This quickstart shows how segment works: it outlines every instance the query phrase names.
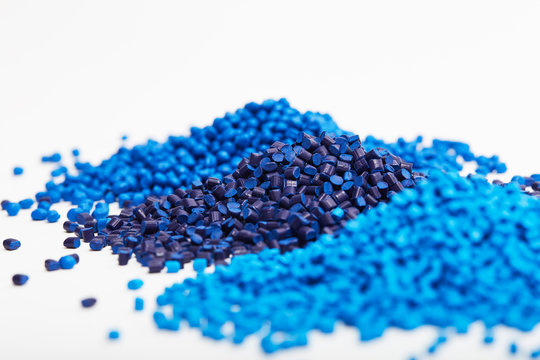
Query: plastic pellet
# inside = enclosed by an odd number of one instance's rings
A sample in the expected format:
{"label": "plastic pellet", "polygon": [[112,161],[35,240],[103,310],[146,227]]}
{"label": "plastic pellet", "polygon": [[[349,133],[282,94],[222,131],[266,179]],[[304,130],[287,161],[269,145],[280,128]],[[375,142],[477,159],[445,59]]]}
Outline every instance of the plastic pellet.
{"label": "plastic pellet", "polygon": [[79,248],[81,243],[79,238],[75,237],[69,237],[65,239],[63,243],[64,247],[68,248],[73,249]]}
{"label": "plastic pellet", "polygon": [[135,311],[143,311],[144,309],[144,300],[142,298],[138,297],[136,299],[135,297],[134,307]]}
{"label": "plastic pellet", "polygon": [[3,240],[3,247],[7,250],[11,251],[16,250],[21,247],[21,242],[18,240],[10,238]]}
{"label": "plastic pellet", "polygon": [[108,333],[108,338],[111,340],[118,340],[120,336],[120,335],[119,331],[115,330],[113,330]]}
{"label": "plastic pellet", "polygon": [[19,212],[21,208],[21,205],[18,203],[11,203],[11,202],[6,204],[5,209],[9,216],[16,216]]}
{"label": "plastic pellet", "polygon": [[29,278],[27,275],[21,274],[15,274],[14,276],[13,274],[12,280],[13,284],[19,286],[25,285]]}
{"label": "plastic pellet", "polygon": [[78,262],[76,258],[72,255],[68,255],[61,257],[59,261],[60,268],[65,269],[72,269],[77,263]]}
{"label": "plastic pellet", "polygon": [[170,260],[165,262],[165,267],[167,268],[167,272],[170,273],[177,273],[181,268],[181,262],[172,260]]}
{"label": "plastic pellet", "polygon": [[60,263],[57,261],[52,259],[48,259],[46,260],[45,261],[45,267],[47,271],[54,271],[60,269]]}
{"label": "plastic pellet", "polygon": [[518,351],[518,347],[516,343],[515,344],[514,342],[510,344],[509,348],[509,352],[511,355],[515,355]]}
{"label": "plastic pellet", "polygon": [[17,176],[23,174],[24,170],[22,167],[14,167],[13,172],[14,175]]}
{"label": "plastic pellet", "polygon": [[47,216],[47,220],[49,223],[53,223],[57,222],[60,218],[60,214],[56,211],[54,210],[52,210],[48,212]]}
{"label": "plastic pellet", "polygon": [[197,272],[201,272],[205,270],[208,264],[206,259],[201,258],[199,259],[195,259],[193,262],[193,269]]}
{"label": "plastic pellet", "polygon": [[25,199],[24,199],[20,201],[19,200],[19,204],[21,208],[22,209],[27,209],[31,208],[34,203],[34,200],[29,198]]}
{"label": "plastic pellet", "polygon": [[90,241],[89,245],[91,249],[91,250],[98,251],[102,250],[104,246],[104,241],[101,239],[95,238]]}
{"label": "plastic pellet", "polygon": [[86,298],[81,300],[81,304],[83,308],[87,308],[92,307],[96,304],[97,300],[94,298]]}
{"label": "plastic pellet", "polygon": [[61,159],[61,155],[58,153],[53,153],[52,155],[48,156],[43,156],[41,160],[43,162],[59,162]]}
{"label": "plastic pellet", "polygon": [[133,279],[128,282],[127,286],[129,290],[137,290],[141,288],[143,286],[144,282],[140,279]]}
{"label": "plastic pellet", "polygon": [[32,219],[35,220],[44,220],[47,218],[48,212],[47,210],[40,208],[36,208],[38,209],[33,210],[31,214]]}

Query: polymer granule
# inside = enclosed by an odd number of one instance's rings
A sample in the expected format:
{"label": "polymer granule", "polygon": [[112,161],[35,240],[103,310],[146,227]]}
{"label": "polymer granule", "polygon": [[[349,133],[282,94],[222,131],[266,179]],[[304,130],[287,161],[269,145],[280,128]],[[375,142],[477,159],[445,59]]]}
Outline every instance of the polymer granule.
{"label": "polymer granule", "polygon": [[[457,174],[432,171],[428,182],[394,196],[389,204],[383,204],[353,220],[337,236],[323,235],[308,247],[283,254],[274,249],[234,258],[229,266],[216,268],[213,274],[199,273],[197,277],[169,287],[157,300],[159,305],[170,308],[153,316],[159,328],[177,329],[181,320],[186,320],[190,326],[200,328],[204,335],[217,339],[228,339],[240,344],[248,335],[260,333],[262,348],[267,352],[307,344],[307,332],[317,329],[325,333],[332,332],[337,321],[356,327],[364,341],[379,337],[390,327],[413,329],[425,325],[456,329],[460,333],[465,333],[472,322],[482,321],[488,329],[500,324],[528,332],[540,321],[540,272],[540,201],[522,193],[517,185],[495,186],[478,176],[463,178]],[[232,323],[232,332],[226,332],[225,323]]]}
{"label": "polymer granule", "polygon": [[[79,227],[73,230],[79,237],[109,245],[118,256],[120,266],[127,264],[132,255],[151,272],[160,272],[167,262],[178,262],[176,269],[196,258],[197,264],[204,260],[204,267],[213,263],[223,265],[228,257],[275,248],[283,252],[306,246],[323,233],[333,233],[343,227],[347,221],[382,202],[388,202],[392,196],[406,188],[414,187],[424,176],[413,172],[412,165],[380,148],[366,152],[357,136],[342,135],[337,137],[323,133],[316,137],[302,132],[290,145],[276,140],[266,151],[253,153],[240,161],[236,169],[221,180],[212,177],[203,182],[195,181],[188,190],[179,189],[161,198],[151,196],[142,204],[130,209],[125,209],[117,216],[110,216],[107,224],[93,239],[92,217],[84,213],[79,215]],[[69,237],[63,245],[70,247],[77,238]]]}

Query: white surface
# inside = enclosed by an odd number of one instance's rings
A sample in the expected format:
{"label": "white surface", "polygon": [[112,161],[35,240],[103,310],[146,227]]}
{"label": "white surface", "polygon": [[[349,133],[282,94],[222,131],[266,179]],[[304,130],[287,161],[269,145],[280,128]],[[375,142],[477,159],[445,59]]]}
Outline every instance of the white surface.
{"label": "white surface", "polygon": [[[185,134],[189,126],[209,124],[213,118],[253,100],[286,96],[296,108],[330,112],[342,127],[363,135],[372,134],[390,140],[402,135],[410,139],[418,134],[468,141],[479,154],[499,154],[513,173],[526,174],[539,171],[538,124],[540,117],[540,3],[536,1],[379,1],[355,2],[276,1],[270,2],[236,1],[0,1],[0,198],[20,199],[41,190],[50,168],[38,162],[43,154],[80,148],[83,158],[96,162],[116,150],[120,135],[129,133],[131,145],[152,137],[163,140],[169,134]],[[222,359],[265,359],[253,338],[241,347],[203,339],[197,331],[184,330],[179,333],[158,332],[150,320],[155,297],[165,286],[193,273],[150,275],[135,262],[119,268],[108,252],[90,253],[84,244],[78,251],[82,260],[73,271],[45,272],[42,260],[72,253],[61,246],[65,237],[60,224],[30,222],[28,210],[15,218],[0,214],[0,239],[14,236],[24,243],[17,252],[0,251],[0,359],[150,359],[194,359],[215,357]],[[435,336],[434,330],[426,328],[411,332],[390,331],[382,340],[361,344],[355,330],[341,329],[329,337],[312,333],[309,348],[278,353],[272,359],[402,359],[423,353]],[[441,349],[437,359],[506,359],[508,341],[519,338],[521,344],[540,347],[533,334],[523,335],[499,328],[494,346],[482,346],[479,326],[468,336],[455,339]],[[126,282],[137,276],[146,281],[139,293],[147,302],[143,314],[132,311],[135,292],[126,290]],[[28,285],[17,289],[11,285],[11,274],[18,272],[30,274]],[[87,296],[99,298],[94,309],[81,309],[79,300]],[[121,340],[113,343],[106,341],[107,330],[114,328],[121,330]],[[16,164],[25,167],[24,176],[15,178],[10,173]]]}

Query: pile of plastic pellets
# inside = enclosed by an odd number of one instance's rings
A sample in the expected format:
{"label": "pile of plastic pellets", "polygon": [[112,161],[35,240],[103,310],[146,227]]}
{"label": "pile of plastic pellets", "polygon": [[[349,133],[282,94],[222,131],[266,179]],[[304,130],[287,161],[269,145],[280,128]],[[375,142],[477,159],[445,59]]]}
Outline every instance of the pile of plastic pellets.
{"label": "pile of plastic pellets", "polygon": [[[177,272],[191,261],[198,275],[166,289],[158,298],[154,320],[159,329],[180,330],[182,321],[211,338],[242,343],[247,336],[258,336],[265,353],[308,344],[310,330],[330,333],[340,323],[357,328],[362,342],[381,337],[387,328],[414,329],[427,324],[465,334],[471,323],[480,321],[486,326],[486,343],[491,343],[490,331],[499,324],[529,332],[540,322],[540,212],[540,175],[515,176],[510,183],[486,180],[486,175],[506,172],[506,165],[496,156],[477,156],[466,143],[436,139],[427,145],[422,138],[389,142],[340,129],[329,115],[295,110],[283,99],[250,104],[215,120],[211,126],[191,128],[190,136],[170,136],[163,144],[152,140],[132,148],[121,147],[116,153],[96,166],[82,161],[78,150],[73,150],[74,165],[64,164],[61,154],[44,155],[41,161],[55,164],[44,190],[27,199],[1,201],[2,209],[11,217],[29,209],[32,220],[55,223],[63,217],[53,206],[66,200],[73,204],[62,224],[68,236],[61,240],[67,249],[78,249],[83,242],[96,252],[107,250],[117,256],[119,266],[136,260],[152,273]],[[43,259],[46,271],[69,270],[80,262],[76,253],[58,259]],[[6,251],[17,251],[22,242],[12,238],[2,241]],[[28,274],[14,274],[13,285],[22,286],[30,279]],[[433,353],[447,341],[441,336],[426,352]],[[461,173],[466,163],[476,164],[474,176]],[[119,202],[121,213],[110,215],[109,204]],[[133,279],[127,286],[133,291],[141,287],[142,281]],[[82,307],[93,307],[96,298],[81,299]],[[508,346],[511,355],[521,351],[515,342]],[[13,176],[25,176],[23,167],[13,168]],[[143,300],[137,297],[134,310],[143,310]],[[111,331],[109,339],[119,339],[119,331]],[[540,358],[540,350],[526,355]]]}

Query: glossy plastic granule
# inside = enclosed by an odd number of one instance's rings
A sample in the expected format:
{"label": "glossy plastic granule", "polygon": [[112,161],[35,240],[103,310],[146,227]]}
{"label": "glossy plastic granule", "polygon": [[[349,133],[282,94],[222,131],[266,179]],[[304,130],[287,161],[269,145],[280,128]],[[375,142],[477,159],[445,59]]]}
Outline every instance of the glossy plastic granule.
{"label": "glossy plastic granule", "polygon": [[[305,248],[281,255],[275,249],[234,258],[229,266],[216,268],[213,274],[202,274],[166,289],[157,299],[158,304],[172,308],[172,317],[158,311],[154,317],[159,329],[178,329],[181,320],[186,320],[191,326],[200,328],[204,335],[217,339],[226,338],[240,344],[249,334],[260,333],[262,348],[267,352],[307,344],[307,332],[316,329],[326,333],[332,332],[336,321],[358,328],[362,341],[380,337],[388,327],[412,329],[425,325],[456,329],[459,333],[466,332],[471,322],[482,321],[488,329],[500,324],[529,332],[540,320],[540,201],[522,193],[516,184],[501,187],[492,185],[480,177],[463,178],[456,174],[444,174],[433,170],[429,181],[415,188],[396,195],[389,204],[384,204],[350,222],[340,234],[334,237],[324,235],[316,242]],[[226,323],[232,323],[233,333],[224,333]]]}

